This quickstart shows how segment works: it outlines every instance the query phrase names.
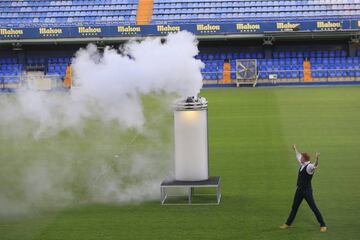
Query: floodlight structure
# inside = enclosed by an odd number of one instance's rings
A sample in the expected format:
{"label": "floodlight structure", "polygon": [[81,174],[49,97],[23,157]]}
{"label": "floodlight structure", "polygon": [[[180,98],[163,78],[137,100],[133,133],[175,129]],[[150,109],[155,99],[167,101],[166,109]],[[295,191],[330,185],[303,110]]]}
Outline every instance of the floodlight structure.
{"label": "floodlight structure", "polygon": [[195,196],[194,191],[195,188],[216,188],[216,202],[208,203],[197,203],[200,204],[219,204],[221,196],[220,189],[220,177],[209,177],[209,161],[208,132],[208,103],[206,99],[202,97],[188,97],[188,98],[177,101],[174,107],[174,140],[175,148],[174,159],[175,175],[173,180],[164,180],[161,185],[161,203],[166,204],[167,199],[171,197],[179,197],[176,195],[170,195],[168,189],[171,188],[180,188],[188,190],[187,192],[188,200],[186,204],[192,204],[192,197]]}

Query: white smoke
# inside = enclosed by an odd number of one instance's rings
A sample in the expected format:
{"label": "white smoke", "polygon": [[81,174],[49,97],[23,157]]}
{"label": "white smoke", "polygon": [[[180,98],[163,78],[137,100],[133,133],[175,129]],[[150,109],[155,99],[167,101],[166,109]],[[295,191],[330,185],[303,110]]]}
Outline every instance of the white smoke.
{"label": "white smoke", "polygon": [[15,94],[0,96],[0,139],[1,145],[0,166],[0,214],[25,212],[32,208],[57,207],[77,202],[119,202],[138,201],[157,198],[159,183],[164,176],[169,173],[172,156],[171,131],[171,106],[174,99],[197,95],[202,87],[201,70],[203,63],[193,57],[198,54],[196,37],[187,31],[168,35],[163,42],[160,38],[148,38],[142,41],[130,41],[118,49],[107,47],[100,53],[94,45],[90,44],[84,49],[80,49],[73,60],[74,83],[79,87],[72,89],[70,93],[37,92],[24,89]]}
{"label": "white smoke", "polygon": [[107,109],[102,112],[104,120],[116,120],[124,126],[137,128],[141,127],[144,122],[139,96],[151,93],[173,93],[183,97],[197,95],[202,87],[202,78],[200,70],[204,65],[193,57],[198,53],[195,36],[188,32],[181,32],[176,34],[170,34],[166,39],[165,43],[161,43],[161,39],[157,38],[149,38],[142,42],[132,41],[126,44],[122,49],[121,55],[116,49],[106,48],[103,54],[99,53],[94,45],[90,45],[85,49],[79,50],[73,63],[75,76],[76,80],[81,87],[77,95],[82,103],[84,98],[89,97],[95,101],[100,109]]}

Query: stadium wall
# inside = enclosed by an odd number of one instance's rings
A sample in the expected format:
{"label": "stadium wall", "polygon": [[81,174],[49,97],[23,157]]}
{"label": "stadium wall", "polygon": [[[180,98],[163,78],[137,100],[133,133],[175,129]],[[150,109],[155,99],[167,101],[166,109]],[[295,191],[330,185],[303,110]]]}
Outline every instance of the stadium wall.
{"label": "stadium wall", "polygon": [[248,37],[252,34],[279,33],[302,32],[336,32],[340,33],[345,31],[352,32],[357,32],[360,28],[360,20],[352,20],[330,21],[296,21],[288,22],[290,21],[254,22],[216,23],[191,24],[139,25],[124,25],[104,26],[90,25],[66,27],[53,27],[19,28],[0,28],[0,40],[3,42],[9,42],[5,40],[38,39],[70,39],[68,38],[121,37],[125,38],[129,37],[163,36],[171,32],[186,30],[200,36],[233,35],[235,34],[237,38]]}
{"label": "stadium wall", "polygon": [[[271,44],[264,44],[263,39],[237,39],[217,40],[214,38],[205,39],[200,39],[199,45],[200,53],[199,57],[210,67],[202,70],[205,84],[210,87],[222,86],[220,87],[233,86],[236,78],[235,68],[231,65],[231,75],[230,84],[224,84],[229,82],[224,80],[224,73],[225,69],[221,67],[228,60],[234,61],[234,58],[230,59],[227,55],[236,53],[242,58],[253,58],[254,55],[260,55],[260,61],[269,60],[279,58],[275,53],[284,52],[335,52],[343,54],[335,57],[338,58],[346,58],[350,57],[359,59],[360,55],[359,49],[360,49],[359,43],[351,42],[349,37],[343,37],[339,39],[331,38],[326,40],[317,38],[295,39],[274,39]],[[65,74],[65,69],[71,58],[80,47],[84,47],[87,43],[92,42],[98,45],[100,49],[106,44],[116,47],[124,41],[113,41],[106,43],[99,41],[92,41],[88,39],[82,45],[70,40],[67,43],[54,41],[51,44],[47,43],[24,43],[20,45],[8,44],[4,44],[0,45],[0,61],[8,58],[13,58],[15,63],[21,67],[23,71],[30,71],[34,68],[43,71],[45,75],[52,74],[58,75],[62,79]],[[352,75],[348,74],[338,74],[333,76],[321,74],[314,74],[313,83],[304,83],[301,75],[302,69],[282,69],[289,72],[289,70],[299,73],[294,77],[285,75],[275,83],[268,79],[268,74],[274,72],[280,72],[281,69],[274,69],[266,66],[264,75],[258,83],[258,86],[277,86],[287,84],[293,85],[314,84],[321,82],[320,84],[338,84],[339,81],[348,83],[360,81],[360,69],[358,63],[355,67],[354,63],[351,70],[346,70],[345,72],[351,71]],[[13,68],[4,70],[0,69],[0,84],[0,88],[6,88],[7,81],[13,82],[14,77],[20,78],[21,71]],[[303,65],[299,60],[305,59],[305,56],[301,58],[297,57],[297,65]],[[219,66],[212,66],[215,61],[223,61]],[[204,59],[202,55],[212,56],[212,59]],[[318,58],[314,53],[310,58]],[[317,71],[327,72],[326,68]],[[60,58],[55,61],[51,58]],[[15,71],[16,76],[13,76],[13,71]],[[335,64],[333,68],[338,68]],[[10,72],[10,79],[8,76]]]}

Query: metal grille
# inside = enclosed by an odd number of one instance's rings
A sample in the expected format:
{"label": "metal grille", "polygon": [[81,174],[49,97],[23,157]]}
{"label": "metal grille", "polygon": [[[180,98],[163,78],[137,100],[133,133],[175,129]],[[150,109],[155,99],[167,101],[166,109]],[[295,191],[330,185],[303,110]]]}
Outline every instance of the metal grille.
{"label": "metal grille", "polygon": [[236,60],[236,76],[237,80],[256,80],[257,76],[257,63],[256,59],[240,59]]}

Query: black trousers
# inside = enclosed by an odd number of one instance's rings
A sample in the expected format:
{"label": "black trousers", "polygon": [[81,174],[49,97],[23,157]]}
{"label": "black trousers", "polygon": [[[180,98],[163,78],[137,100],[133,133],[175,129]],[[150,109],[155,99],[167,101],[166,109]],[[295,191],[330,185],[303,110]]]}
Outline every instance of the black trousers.
{"label": "black trousers", "polygon": [[292,209],[286,222],[287,225],[291,225],[297,213],[299,206],[304,198],[315,215],[321,227],[322,226],[326,226],[322,216],[320,212],[315,203],[312,192],[312,188],[310,187],[311,188],[300,189],[302,188],[297,188],[294,198],[292,206]]}

